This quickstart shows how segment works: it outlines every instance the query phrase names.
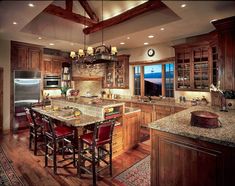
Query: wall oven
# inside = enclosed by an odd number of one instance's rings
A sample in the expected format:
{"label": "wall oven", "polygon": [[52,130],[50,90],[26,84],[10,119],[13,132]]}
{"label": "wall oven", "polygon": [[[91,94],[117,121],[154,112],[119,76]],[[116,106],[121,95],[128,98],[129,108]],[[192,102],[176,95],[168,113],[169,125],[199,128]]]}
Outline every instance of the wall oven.
{"label": "wall oven", "polygon": [[61,86],[61,78],[60,76],[52,75],[46,75],[48,76],[44,76],[44,79],[43,84],[44,88],[60,88]]}

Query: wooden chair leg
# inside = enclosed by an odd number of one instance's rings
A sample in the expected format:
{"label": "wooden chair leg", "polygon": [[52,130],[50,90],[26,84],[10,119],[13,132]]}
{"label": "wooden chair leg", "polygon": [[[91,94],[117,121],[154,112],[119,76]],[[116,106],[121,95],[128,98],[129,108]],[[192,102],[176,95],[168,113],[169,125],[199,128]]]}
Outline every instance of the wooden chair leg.
{"label": "wooden chair leg", "polygon": [[54,174],[57,174],[57,163],[56,160],[57,162],[56,157],[57,150],[56,146],[56,144],[57,146],[56,141],[54,141],[53,146],[53,164],[54,170]]}
{"label": "wooden chair leg", "polygon": [[49,166],[48,165],[48,145],[47,147],[48,140],[46,136],[45,138],[45,167]]}
{"label": "wooden chair leg", "polygon": [[93,186],[96,186],[96,177],[97,177],[96,173],[96,169],[95,154],[95,147],[93,147],[92,150],[92,172],[93,182]]}
{"label": "wooden chair leg", "polygon": [[38,141],[37,134],[35,134],[34,143],[34,155],[37,155],[37,143]]}
{"label": "wooden chair leg", "polygon": [[110,163],[109,161],[110,166],[109,164],[110,174],[111,178],[112,176],[112,143],[110,143],[110,150],[109,154],[110,152],[109,157]]}
{"label": "wooden chair leg", "polygon": [[81,161],[82,156],[81,155],[82,147],[82,143],[83,142],[79,141],[78,148],[78,156],[77,171],[78,177],[81,178],[81,166],[80,168],[81,164],[82,160]]}

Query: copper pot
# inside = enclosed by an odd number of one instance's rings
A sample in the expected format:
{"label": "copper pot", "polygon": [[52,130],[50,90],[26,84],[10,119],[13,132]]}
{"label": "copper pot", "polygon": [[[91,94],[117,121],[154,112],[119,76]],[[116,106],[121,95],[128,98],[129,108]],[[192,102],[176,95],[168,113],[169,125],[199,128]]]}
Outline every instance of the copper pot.
{"label": "copper pot", "polygon": [[221,126],[219,121],[218,118],[219,116],[216,114],[211,112],[205,111],[195,111],[191,112],[191,124],[192,126],[196,126],[206,128],[216,128]]}

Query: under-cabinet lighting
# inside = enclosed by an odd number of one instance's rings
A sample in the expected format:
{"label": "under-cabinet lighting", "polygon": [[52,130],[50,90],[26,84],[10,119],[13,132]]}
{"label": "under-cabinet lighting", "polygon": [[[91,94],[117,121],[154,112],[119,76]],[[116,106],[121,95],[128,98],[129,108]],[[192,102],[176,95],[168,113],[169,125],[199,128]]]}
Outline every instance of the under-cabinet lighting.
{"label": "under-cabinet lighting", "polygon": [[145,41],[144,45],[148,45],[150,43],[146,42]]}
{"label": "under-cabinet lighting", "polygon": [[149,35],[148,38],[154,38],[154,36],[153,35]]}

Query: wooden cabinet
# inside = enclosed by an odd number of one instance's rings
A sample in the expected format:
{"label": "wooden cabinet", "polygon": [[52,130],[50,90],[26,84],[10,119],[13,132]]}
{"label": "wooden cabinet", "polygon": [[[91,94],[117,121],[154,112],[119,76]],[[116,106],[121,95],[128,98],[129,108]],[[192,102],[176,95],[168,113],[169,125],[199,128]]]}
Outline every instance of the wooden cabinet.
{"label": "wooden cabinet", "polygon": [[62,65],[62,63],[68,61],[66,58],[58,56],[50,55],[45,55],[47,54],[43,55],[43,59],[44,73],[46,74],[50,74],[61,75]]}
{"label": "wooden cabinet", "polygon": [[34,70],[41,71],[42,69],[42,48],[38,46],[28,44],[24,43],[16,42],[12,41],[11,44],[11,58],[12,70]]}
{"label": "wooden cabinet", "polygon": [[125,89],[129,88],[129,55],[120,55],[116,57],[118,58],[118,61],[116,62],[112,62],[107,64],[106,69],[105,76],[103,84],[104,89],[105,88],[121,88]]}
{"label": "wooden cabinet", "polygon": [[211,54],[212,49],[209,44],[209,42],[205,42],[201,43],[195,44],[188,45],[190,44],[179,45],[181,46],[175,46],[176,60],[176,76],[175,80],[176,86],[176,90],[183,90],[204,91],[209,91],[209,88],[212,81],[211,77],[213,72],[211,67],[212,65],[212,61]]}
{"label": "wooden cabinet", "polygon": [[234,17],[227,18],[213,22],[214,26],[215,26],[218,33],[218,74],[219,78],[217,79],[221,82],[220,86],[222,90],[235,90],[235,38],[235,17],[233,16]]}
{"label": "wooden cabinet", "polygon": [[114,127],[113,136],[112,147],[113,153],[113,157],[115,157],[119,155],[123,152],[123,126],[121,125],[117,126]]}
{"label": "wooden cabinet", "polygon": [[170,133],[162,132],[157,130],[151,129],[151,185],[159,186],[166,185],[197,186],[230,186],[235,185],[235,180],[233,174],[235,170],[235,164],[234,160],[235,156],[235,151],[233,147],[227,147],[214,144],[207,142],[171,134]]}
{"label": "wooden cabinet", "polygon": [[140,105],[141,111],[141,116],[140,123],[141,121],[141,126],[148,127],[148,124],[152,122],[154,117],[153,118],[154,113],[153,109],[153,105],[142,104]]}
{"label": "wooden cabinet", "polygon": [[167,106],[156,105],[154,111],[154,119],[152,120],[156,121],[154,120],[158,120],[165,117],[170,115],[174,113],[173,108],[175,107]]}
{"label": "wooden cabinet", "polygon": [[124,143],[123,146],[124,150],[126,150],[130,149],[134,147],[139,143],[140,135],[140,112],[132,112],[134,113],[129,113],[124,115],[123,122],[123,139]]}

